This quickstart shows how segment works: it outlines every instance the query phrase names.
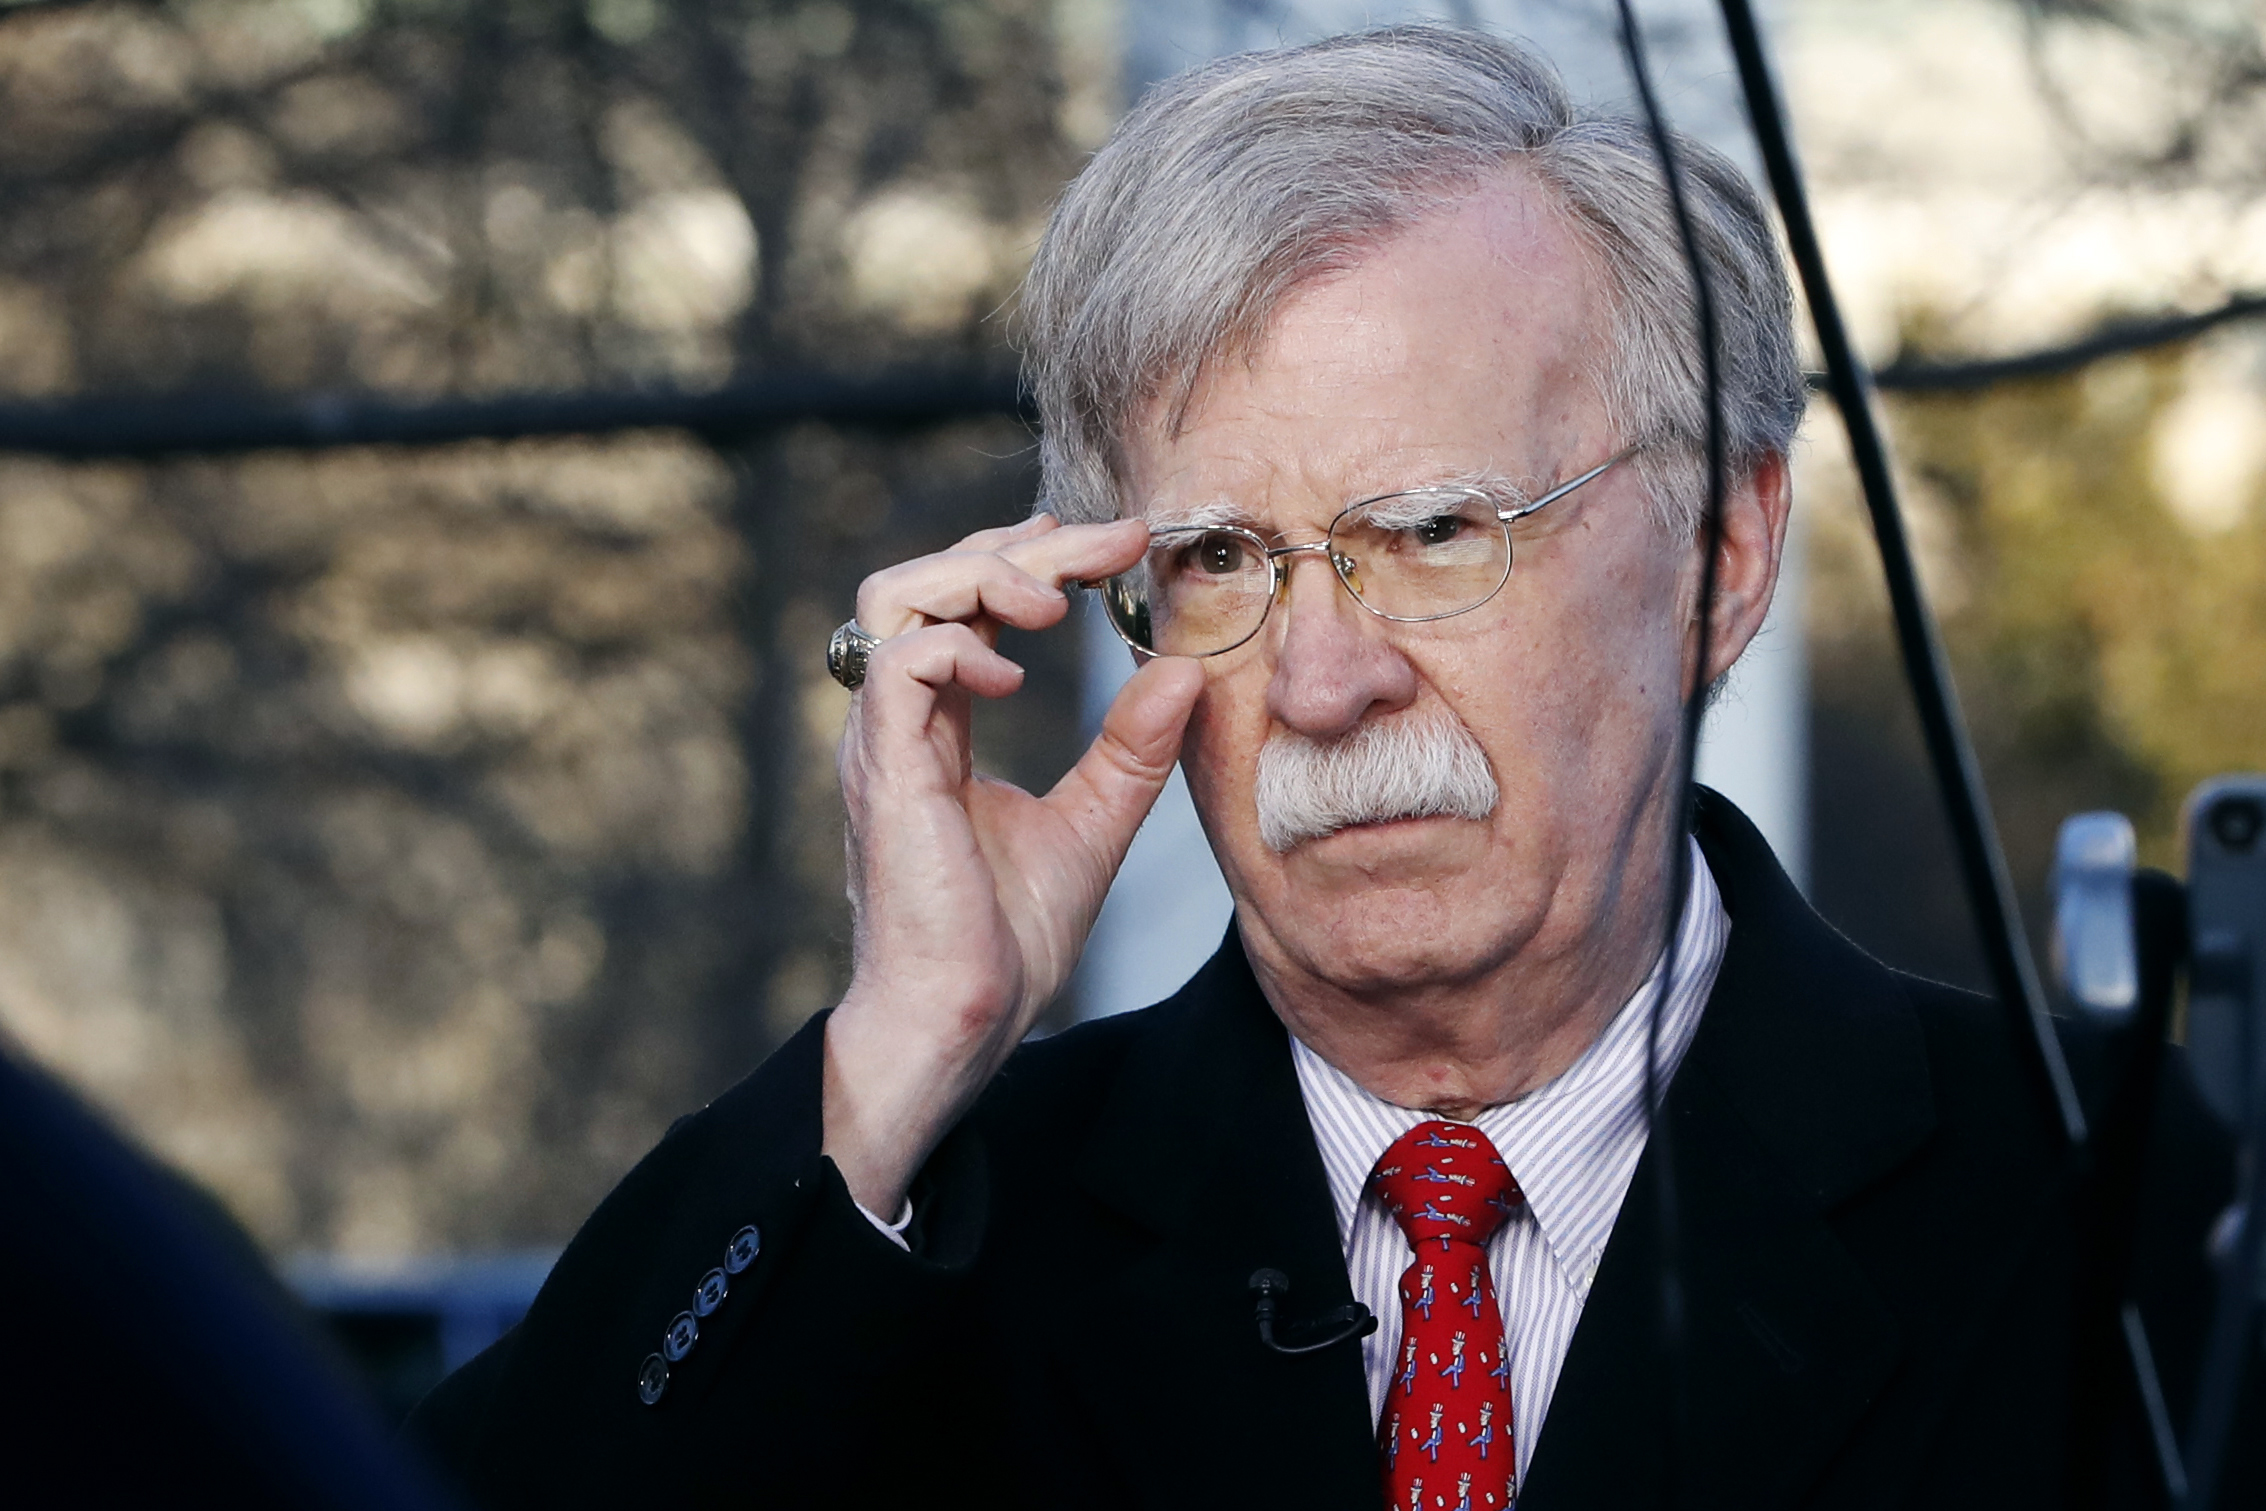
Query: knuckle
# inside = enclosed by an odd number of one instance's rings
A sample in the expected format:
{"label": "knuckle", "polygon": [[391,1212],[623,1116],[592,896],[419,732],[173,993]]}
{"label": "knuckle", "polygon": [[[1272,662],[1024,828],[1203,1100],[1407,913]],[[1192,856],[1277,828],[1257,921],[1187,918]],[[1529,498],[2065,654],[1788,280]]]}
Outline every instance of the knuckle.
{"label": "knuckle", "polygon": [[952,552],[948,558],[958,569],[964,579],[972,579],[980,585],[1002,580],[1012,575],[1013,570],[1007,560],[999,552],[991,550]]}
{"label": "knuckle", "polygon": [[884,568],[868,576],[860,585],[856,602],[860,621],[884,620],[901,611],[944,619],[965,612],[981,612],[983,595],[1027,582],[1030,576],[993,549],[965,549],[955,548]]}
{"label": "knuckle", "polygon": [[1170,773],[1167,763],[1147,758],[1123,739],[1113,734],[1106,737],[1102,744],[1102,753],[1106,762],[1125,775],[1143,779],[1153,779],[1161,773]]}
{"label": "knuckle", "polygon": [[967,656],[971,651],[979,652],[988,651],[989,647],[973,627],[961,621],[950,621],[931,626],[918,633],[933,637],[931,643],[937,649],[958,658]]}
{"label": "knuckle", "polygon": [[888,595],[892,584],[901,567],[889,567],[868,575],[859,585],[855,600],[857,615],[861,621],[871,616]]}
{"label": "knuckle", "polygon": [[878,674],[907,671],[930,664],[940,655],[953,656],[970,643],[981,643],[969,626],[956,621],[946,621],[911,629],[884,640],[869,653],[867,681],[870,687]]}
{"label": "knuckle", "polygon": [[868,652],[866,685],[870,688],[880,675],[898,669],[912,651],[917,650],[925,632],[919,629],[886,638]]}

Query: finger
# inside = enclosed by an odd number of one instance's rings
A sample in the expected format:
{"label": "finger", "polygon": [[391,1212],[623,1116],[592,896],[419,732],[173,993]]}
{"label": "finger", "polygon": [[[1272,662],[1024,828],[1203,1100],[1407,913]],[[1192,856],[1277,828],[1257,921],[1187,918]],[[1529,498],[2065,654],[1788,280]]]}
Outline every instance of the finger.
{"label": "finger", "polygon": [[969,712],[970,695],[1001,697],[1022,685],[1023,669],[985,644],[968,625],[939,625],[895,638],[874,649],[866,681],[853,701],[837,763],[846,805],[853,897],[863,895],[863,851],[874,842],[901,844],[933,820],[920,818],[925,799],[950,798],[964,787],[972,772]]}
{"label": "finger", "polygon": [[884,639],[934,622],[968,622],[981,618],[1032,630],[1050,627],[1068,611],[1063,590],[1026,572],[995,552],[953,552],[920,558],[872,575],[861,586],[857,603],[857,622]]}
{"label": "finger", "polygon": [[1105,577],[1137,563],[1148,539],[1145,525],[1135,520],[1100,525],[1062,526],[1014,541],[993,552],[948,552],[915,559],[873,574],[861,584],[857,602],[858,623],[884,639],[930,622],[991,617],[1020,628],[1039,629],[1057,622],[1068,609],[1061,583]]}
{"label": "finger", "polygon": [[1021,686],[1025,673],[1019,665],[990,646],[967,624],[950,623],[929,626],[889,639],[872,650],[862,694],[870,714],[877,701],[901,708],[932,704],[937,693],[956,686],[988,699],[1009,696]]}
{"label": "finger", "polygon": [[1036,513],[1011,525],[989,528],[973,533],[956,544],[953,549],[961,551],[982,550],[995,550],[1014,541],[1031,537],[1059,527],[1060,521],[1050,514]]}
{"label": "finger", "polygon": [[1121,863],[1136,831],[1171,775],[1191,713],[1206,681],[1199,662],[1185,658],[1160,658],[1143,665],[1124,685],[1105,717],[1100,734],[1075,766],[1044,799],[1085,839],[1110,874]]}
{"label": "finger", "polygon": [[1058,585],[1067,581],[1092,581],[1127,570],[1140,561],[1150,537],[1145,520],[1129,519],[1096,524],[1069,526],[1010,543],[1000,549],[999,555],[1033,576]]}

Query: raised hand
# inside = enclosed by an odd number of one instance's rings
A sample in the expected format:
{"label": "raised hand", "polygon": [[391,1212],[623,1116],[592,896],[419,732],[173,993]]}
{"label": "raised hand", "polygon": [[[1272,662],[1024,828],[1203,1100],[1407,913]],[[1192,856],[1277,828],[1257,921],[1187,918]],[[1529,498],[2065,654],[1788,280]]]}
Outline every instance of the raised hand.
{"label": "raised hand", "polygon": [[853,981],[827,1027],[824,1147],[863,1206],[886,1217],[898,1210],[911,1177],[1065,983],[1135,832],[1168,778],[1204,675],[1191,660],[1153,660],[1128,681],[1079,764],[1042,798],[972,771],[970,721],[975,697],[1004,697],[1021,687],[1023,670],[995,649],[999,626],[1047,629],[1067,613],[1063,582],[1098,578],[1131,567],[1146,549],[1147,529],[1138,521],[1066,527],[1043,515],[1012,528],[980,532],[951,549],[870,576],[858,594],[858,623],[884,641],[873,649],[840,746],[839,768],[848,815],[848,868],[855,921]]}

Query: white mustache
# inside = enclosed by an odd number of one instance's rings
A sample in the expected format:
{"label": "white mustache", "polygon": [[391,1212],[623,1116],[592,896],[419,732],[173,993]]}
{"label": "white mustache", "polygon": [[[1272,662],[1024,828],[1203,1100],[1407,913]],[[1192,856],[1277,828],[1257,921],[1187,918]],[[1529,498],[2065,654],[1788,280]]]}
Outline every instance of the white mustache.
{"label": "white mustache", "polygon": [[1276,853],[1355,824],[1439,816],[1484,820],[1493,810],[1501,795],[1485,753],[1468,727],[1450,717],[1369,722],[1334,740],[1322,741],[1284,730],[1270,737],[1260,752],[1254,796],[1262,841]]}

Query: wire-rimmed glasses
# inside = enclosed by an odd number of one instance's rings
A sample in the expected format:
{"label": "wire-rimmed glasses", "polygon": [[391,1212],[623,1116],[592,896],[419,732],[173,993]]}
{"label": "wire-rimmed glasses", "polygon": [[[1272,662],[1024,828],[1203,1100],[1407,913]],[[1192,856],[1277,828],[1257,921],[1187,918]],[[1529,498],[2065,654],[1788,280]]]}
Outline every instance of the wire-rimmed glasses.
{"label": "wire-rimmed glasses", "polygon": [[1505,508],[1484,488],[1453,483],[1358,500],[1336,515],[1323,541],[1275,547],[1250,529],[1219,524],[1155,529],[1143,562],[1098,584],[1109,619],[1121,638],[1145,655],[1207,657],[1233,650],[1255,636],[1287,584],[1286,558],[1305,553],[1323,554],[1348,592],[1369,612],[1392,622],[1426,622],[1468,612],[1488,602],[1508,580],[1513,559],[1511,527],[1612,469],[1641,449],[1632,446],[1529,502]]}

